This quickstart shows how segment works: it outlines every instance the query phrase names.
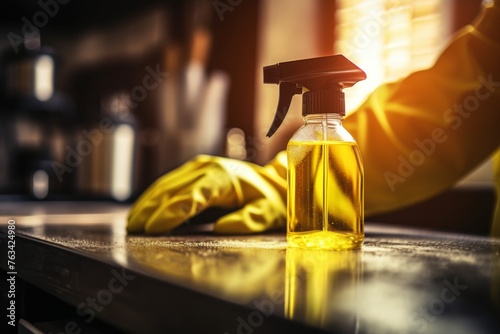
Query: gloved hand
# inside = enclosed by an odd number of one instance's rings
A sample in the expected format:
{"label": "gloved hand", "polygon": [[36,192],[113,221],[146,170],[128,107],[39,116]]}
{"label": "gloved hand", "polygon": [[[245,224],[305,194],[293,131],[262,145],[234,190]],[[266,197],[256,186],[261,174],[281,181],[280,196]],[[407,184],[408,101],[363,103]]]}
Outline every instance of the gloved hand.
{"label": "gloved hand", "polygon": [[217,220],[214,227],[216,233],[228,234],[239,233],[249,234],[284,227],[286,220],[286,152],[281,152],[267,166],[260,166],[247,162],[225,158],[201,155],[196,157],[180,167],[161,177],[146,190],[132,207],[129,213],[127,229],[130,232],[143,232],[154,234],[168,232],[202,211],[210,207],[233,208],[237,210]]}

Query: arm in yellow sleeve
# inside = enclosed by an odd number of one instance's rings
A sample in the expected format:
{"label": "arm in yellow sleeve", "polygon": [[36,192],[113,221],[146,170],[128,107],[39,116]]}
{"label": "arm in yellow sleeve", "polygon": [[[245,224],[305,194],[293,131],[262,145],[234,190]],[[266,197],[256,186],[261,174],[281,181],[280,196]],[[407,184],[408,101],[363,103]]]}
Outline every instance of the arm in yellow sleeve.
{"label": "arm in yellow sleeve", "polygon": [[500,20],[500,8],[488,8],[474,25],[464,28],[443,52],[432,68],[415,73],[400,81],[380,86],[369,97],[363,105],[345,120],[345,126],[358,142],[362,154],[365,172],[365,211],[367,215],[385,212],[409,205],[430,197],[450,187],[495,152],[500,142],[500,30],[497,25]]}

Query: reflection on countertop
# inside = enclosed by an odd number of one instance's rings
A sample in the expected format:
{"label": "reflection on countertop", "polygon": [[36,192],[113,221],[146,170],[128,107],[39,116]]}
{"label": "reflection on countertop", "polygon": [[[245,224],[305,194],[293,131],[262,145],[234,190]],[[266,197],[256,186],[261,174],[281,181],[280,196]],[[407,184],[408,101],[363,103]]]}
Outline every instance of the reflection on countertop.
{"label": "reflection on countertop", "polygon": [[37,221],[18,218],[19,233],[32,240],[42,240],[106,262],[111,262],[135,272],[233,303],[258,311],[243,317],[252,326],[272,315],[296,321],[316,329],[349,333],[411,333],[415,332],[436,333],[498,333],[500,270],[500,240],[461,235],[392,228],[366,223],[366,243],[360,251],[311,251],[287,248],[283,233],[252,236],[219,236],[208,234],[161,236],[127,235],[125,231],[126,206],[111,212],[88,213],[84,215],[45,215]]}

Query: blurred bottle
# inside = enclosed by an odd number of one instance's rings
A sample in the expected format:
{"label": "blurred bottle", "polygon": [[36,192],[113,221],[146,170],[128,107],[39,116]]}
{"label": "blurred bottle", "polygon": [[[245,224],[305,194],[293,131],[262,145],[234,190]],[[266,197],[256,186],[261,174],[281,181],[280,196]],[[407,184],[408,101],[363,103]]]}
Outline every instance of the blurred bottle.
{"label": "blurred bottle", "polygon": [[0,193],[27,196],[42,199],[67,194],[74,188],[74,176],[69,174],[63,179],[59,178],[54,164],[64,164],[64,147],[72,143],[75,124],[72,103],[57,90],[55,84],[57,63],[54,51],[49,48],[41,47],[40,34],[30,38],[26,38],[18,53],[11,49],[4,50],[0,61],[0,127]]}
{"label": "blurred bottle", "polygon": [[82,154],[81,163],[77,171],[77,192],[87,197],[111,199],[122,201],[127,201],[135,192],[135,176],[136,162],[134,158],[136,152],[137,128],[136,121],[130,109],[131,102],[130,97],[119,91],[102,98],[99,119],[87,120],[77,133],[77,148],[86,145],[88,153]]}

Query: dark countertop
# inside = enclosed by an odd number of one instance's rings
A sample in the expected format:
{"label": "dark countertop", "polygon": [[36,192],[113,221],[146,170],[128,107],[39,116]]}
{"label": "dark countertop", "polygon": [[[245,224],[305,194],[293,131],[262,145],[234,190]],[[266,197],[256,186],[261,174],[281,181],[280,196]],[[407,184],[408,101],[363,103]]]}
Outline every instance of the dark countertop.
{"label": "dark countertop", "polygon": [[[123,331],[143,333],[164,332],[170,329],[174,332],[256,333],[275,332],[397,333],[500,333],[500,240],[481,237],[398,228],[366,223],[366,241],[361,251],[306,251],[286,248],[284,234],[270,234],[254,236],[217,236],[205,234],[152,237],[125,234],[126,207],[95,204],[67,204],[47,203],[42,208],[25,204],[12,204],[0,206],[0,231],[5,239],[5,225],[9,217],[16,220],[16,256],[17,276],[59,298],[75,307],[75,316],[91,324],[93,316]],[[6,263],[1,262],[0,267],[6,271]]]}

